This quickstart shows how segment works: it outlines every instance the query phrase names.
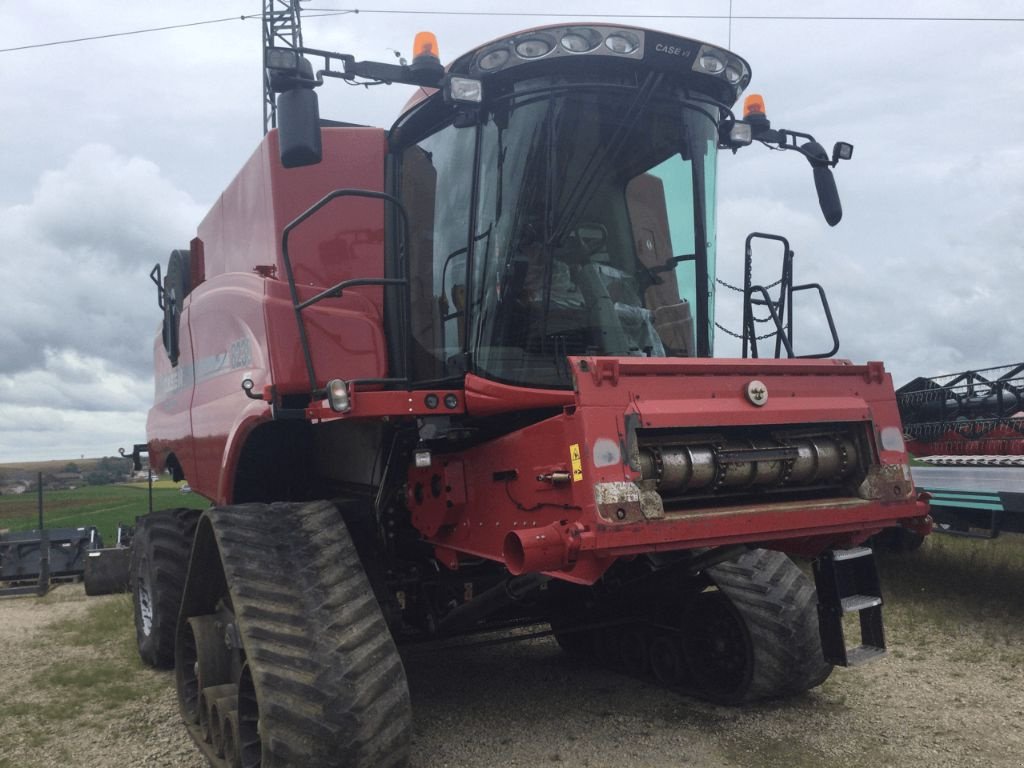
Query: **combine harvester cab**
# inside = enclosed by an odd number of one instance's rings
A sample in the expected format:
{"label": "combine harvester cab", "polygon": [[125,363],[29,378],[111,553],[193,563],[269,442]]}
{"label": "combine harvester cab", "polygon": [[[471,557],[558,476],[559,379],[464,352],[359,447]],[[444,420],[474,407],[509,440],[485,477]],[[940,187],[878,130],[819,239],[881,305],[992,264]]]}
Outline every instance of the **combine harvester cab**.
{"label": "combine harvester cab", "polygon": [[[805,156],[812,167],[823,212],[832,225],[842,216],[830,169],[853,150],[839,143],[830,155],[807,134],[771,128],[761,99],[750,99],[743,120],[730,109],[751,78],[747,62],[722,48],[648,30],[600,24],[544,27],[490,42],[441,67],[432,37],[418,39],[411,65],[386,65],[308,48],[267,50],[268,80],[278,94],[279,122],[208,215],[188,249],[172,252],[166,273],[154,269],[165,324],[155,344],[156,402],[147,423],[150,460],[216,503],[209,511],[163,510],[141,520],[133,540],[132,574],[140,652],[151,664],[175,666],[182,715],[212,765],[368,766],[405,764],[409,754],[410,700],[396,645],[545,621],[562,647],[716,702],[739,703],[800,693],[823,682],[835,664],[854,664],[882,654],[881,593],[866,537],[893,525],[927,529],[927,508],[916,500],[890,378],[881,365],[821,359],[713,359],[716,153],[759,141]],[[392,130],[320,125],[315,88],[328,77],[421,86]],[[792,291],[801,290],[785,267],[779,299],[747,280],[744,298],[775,318],[778,355],[792,356]],[[846,649],[841,616],[860,614],[862,645]],[[816,588],[786,554],[815,558]]]}

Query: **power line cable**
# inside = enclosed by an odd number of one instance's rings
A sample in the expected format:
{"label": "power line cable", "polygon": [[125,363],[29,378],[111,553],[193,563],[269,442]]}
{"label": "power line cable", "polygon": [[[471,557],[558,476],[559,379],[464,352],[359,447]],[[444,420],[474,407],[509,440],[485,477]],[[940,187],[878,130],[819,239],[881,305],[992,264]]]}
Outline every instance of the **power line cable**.
{"label": "power line cable", "polygon": [[[106,39],[130,36],[155,32],[174,30],[237,21],[262,20],[263,14],[249,14],[237,16],[183,23],[118,32],[87,36],[5,48],[0,48],[0,53],[4,53]],[[308,16],[314,18],[359,13],[359,10],[335,10],[321,9]]]}
{"label": "power line cable", "polygon": [[55,46],[104,39],[128,36],[154,32],[171,30],[223,23],[229,21],[245,20],[256,18],[261,18],[261,14],[247,16],[231,17],[141,29],[59,40],[0,49],[0,53],[10,52]]}
{"label": "power line cable", "polygon": [[[937,16],[845,16],[797,15],[673,14],[599,13],[588,12],[584,14],[587,18],[671,19],[747,21],[822,21],[851,22],[890,22],[1015,23],[1024,22],[1024,17],[959,17]],[[549,18],[565,18],[569,14],[561,13],[513,11],[470,11],[435,9],[364,9],[308,8],[306,12],[306,19],[340,15],[376,14],[381,15],[408,15]],[[238,21],[262,19],[262,14],[243,15],[95,35],[1,48],[0,53],[5,53],[165,31]]]}
{"label": "power line cable", "polygon": [[[754,15],[718,14],[639,14],[630,12],[618,13],[601,13],[585,12],[578,15],[588,18],[690,19],[695,20],[753,20],[808,21],[888,21],[911,22],[917,21],[938,22],[1024,22],[1024,17],[958,17],[936,16],[844,16],[822,15]],[[572,14],[563,13],[514,11],[475,11],[428,9],[348,9],[347,13],[362,14],[463,16],[526,17],[545,17],[564,18]],[[340,9],[320,8],[309,8],[308,11],[335,11]]]}

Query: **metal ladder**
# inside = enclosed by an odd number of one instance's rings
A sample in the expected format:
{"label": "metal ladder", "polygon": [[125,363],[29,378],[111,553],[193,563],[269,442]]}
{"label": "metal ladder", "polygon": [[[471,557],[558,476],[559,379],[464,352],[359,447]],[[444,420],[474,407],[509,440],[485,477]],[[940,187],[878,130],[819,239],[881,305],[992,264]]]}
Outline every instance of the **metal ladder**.
{"label": "metal ladder", "polygon": [[[883,599],[873,553],[869,547],[858,547],[847,550],[828,551],[814,561],[813,568],[818,596],[819,627],[824,657],[829,663],[839,666],[857,666],[884,656],[886,652],[882,614]],[[859,646],[847,648],[843,626],[843,616],[853,613],[859,614],[861,642]]]}

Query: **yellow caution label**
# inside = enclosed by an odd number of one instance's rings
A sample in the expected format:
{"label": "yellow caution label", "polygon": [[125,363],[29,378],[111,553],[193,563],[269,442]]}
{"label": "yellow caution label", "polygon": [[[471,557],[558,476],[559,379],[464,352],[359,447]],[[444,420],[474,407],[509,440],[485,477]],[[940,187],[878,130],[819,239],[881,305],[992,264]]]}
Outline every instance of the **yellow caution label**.
{"label": "yellow caution label", "polygon": [[572,471],[572,477],[574,482],[580,482],[583,478],[583,471],[581,454],[579,444],[570,444],[570,456]]}

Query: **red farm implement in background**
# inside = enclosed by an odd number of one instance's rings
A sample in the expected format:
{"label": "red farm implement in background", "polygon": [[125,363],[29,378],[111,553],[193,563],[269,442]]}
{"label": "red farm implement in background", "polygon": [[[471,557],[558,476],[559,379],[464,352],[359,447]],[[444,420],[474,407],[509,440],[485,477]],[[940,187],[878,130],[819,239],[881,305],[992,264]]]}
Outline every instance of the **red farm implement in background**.
{"label": "red farm implement in background", "polygon": [[[792,285],[791,269],[776,294],[745,281],[745,300],[775,320],[776,359],[713,359],[716,170],[719,149],[738,150],[755,140],[804,156],[811,164],[825,217],[834,225],[842,215],[831,169],[853,149],[840,142],[830,154],[806,134],[772,128],[757,98],[741,120],[730,109],[751,79],[746,61],[716,46],[633,26],[582,24],[533,29],[481,45],[442,69],[432,37],[419,38],[412,64],[380,64],[299,46],[268,48],[265,58],[277,123],[198,228],[197,238],[154,272],[165,322],[155,344],[156,400],[147,424],[150,460],[214,502],[208,511],[163,510],[141,519],[133,543],[132,572],[140,653],[153,665],[175,665],[182,715],[212,765],[399,766],[408,760],[412,715],[399,646],[490,629],[544,622],[564,648],[714,701],[736,703],[795,694],[822,683],[833,668],[882,655],[881,594],[867,537],[889,526],[927,527],[927,508],[916,499],[890,377],[881,364],[792,357]],[[320,121],[316,88],[328,79],[419,85],[409,106],[389,131]],[[862,643],[848,650],[842,635],[842,614],[860,614]],[[816,587],[786,555],[815,558]]]}

